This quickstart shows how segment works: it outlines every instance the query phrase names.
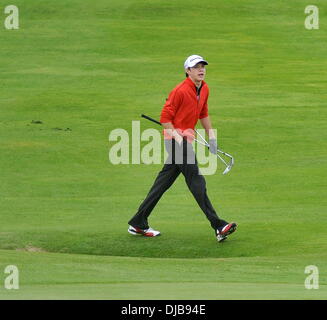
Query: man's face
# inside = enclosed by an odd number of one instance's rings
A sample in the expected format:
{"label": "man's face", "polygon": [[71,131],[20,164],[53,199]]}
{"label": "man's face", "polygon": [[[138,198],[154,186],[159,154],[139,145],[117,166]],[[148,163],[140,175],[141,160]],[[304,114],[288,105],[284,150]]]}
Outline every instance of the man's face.
{"label": "man's face", "polygon": [[192,80],[196,82],[200,82],[200,81],[204,80],[206,72],[205,65],[205,64],[201,62],[195,65],[195,66],[188,69],[187,72],[189,76]]}

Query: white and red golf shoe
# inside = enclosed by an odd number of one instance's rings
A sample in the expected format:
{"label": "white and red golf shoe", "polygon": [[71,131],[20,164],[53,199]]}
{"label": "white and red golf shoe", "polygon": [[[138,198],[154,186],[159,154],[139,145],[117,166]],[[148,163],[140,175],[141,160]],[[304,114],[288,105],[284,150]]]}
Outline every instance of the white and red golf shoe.
{"label": "white and red golf shoe", "polygon": [[226,240],[227,236],[232,233],[236,230],[237,224],[233,222],[233,223],[226,224],[225,226],[220,229],[217,229],[216,234],[216,235],[218,242],[222,242],[222,241]]}
{"label": "white and red golf shoe", "polygon": [[129,225],[128,231],[130,234],[135,235],[140,235],[148,237],[155,237],[160,235],[160,231],[155,230],[151,228],[145,229],[141,229],[136,227],[130,226]]}

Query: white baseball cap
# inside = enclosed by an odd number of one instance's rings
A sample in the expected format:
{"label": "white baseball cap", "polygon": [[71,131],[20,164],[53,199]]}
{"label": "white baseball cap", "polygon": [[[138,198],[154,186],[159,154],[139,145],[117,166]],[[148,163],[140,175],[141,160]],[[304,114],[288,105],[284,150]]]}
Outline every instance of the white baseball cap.
{"label": "white baseball cap", "polygon": [[195,66],[196,64],[201,62],[205,64],[206,65],[208,65],[208,62],[202,57],[198,55],[190,55],[186,60],[184,64],[184,69],[190,68]]}

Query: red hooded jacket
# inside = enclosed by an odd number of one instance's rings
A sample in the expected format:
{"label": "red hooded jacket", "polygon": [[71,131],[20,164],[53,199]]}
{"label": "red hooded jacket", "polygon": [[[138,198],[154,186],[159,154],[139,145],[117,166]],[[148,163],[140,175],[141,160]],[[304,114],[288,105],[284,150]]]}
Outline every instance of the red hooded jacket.
{"label": "red hooded jacket", "polygon": [[[203,118],[208,117],[208,104],[207,104],[209,93],[209,89],[206,83],[203,80],[199,96],[197,93],[197,88],[190,78],[186,78],[183,82],[176,86],[171,92],[162,110],[160,120],[161,123],[172,123],[175,129],[182,133],[188,129],[194,130],[194,128],[198,120]],[[167,134],[165,134],[165,138],[172,138]]]}

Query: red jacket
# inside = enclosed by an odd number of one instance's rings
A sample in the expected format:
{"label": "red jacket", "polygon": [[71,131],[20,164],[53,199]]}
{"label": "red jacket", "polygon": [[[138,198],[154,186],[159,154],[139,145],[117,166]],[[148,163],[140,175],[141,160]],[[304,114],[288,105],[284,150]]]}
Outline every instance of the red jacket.
{"label": "red jacket", "polygon": [[[197,95],[197,90],[195,85],[190,78],[186,78],[183,82],[176,86],[171,92],[162,110],[160,120],[161,123],[172,123],[175,129],[179,129],[183,131],[189,129],[193,130],[198,120],[208,116],[208,104],[207,104],[209,93],[209,89],[206,83],[202,80],[202,85],[199,97]],[[170,138],[166,135],[165,133],[165,138]]]}

